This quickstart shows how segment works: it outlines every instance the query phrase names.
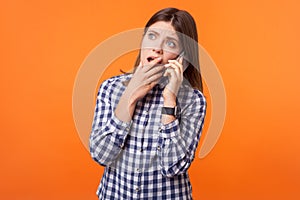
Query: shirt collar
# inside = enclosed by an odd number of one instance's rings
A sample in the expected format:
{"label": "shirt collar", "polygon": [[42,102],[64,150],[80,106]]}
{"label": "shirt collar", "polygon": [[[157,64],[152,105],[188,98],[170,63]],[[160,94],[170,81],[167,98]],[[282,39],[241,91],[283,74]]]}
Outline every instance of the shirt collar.
{"label": "shirt collar", "polygon": [[[162,89],[169,83],[169,81],[168,77],[165,77],[165,76],[161,78],[157,85]],[[192,87],[189,82],[189,81],[184,78],[182,83],[180,87]]]}
{"label": "shirt collar", "polygon": [[[160,79],[160,80],[157,85],[162,89],[169,83],[169,81],[168,77],[164,76]],[[185,79],[184,78],[182,85],[190,86],[191,88],[191,86],[187,80]],[[130,81],[131,77],[132,79],[133,74],[129,74],[127,81]]]}

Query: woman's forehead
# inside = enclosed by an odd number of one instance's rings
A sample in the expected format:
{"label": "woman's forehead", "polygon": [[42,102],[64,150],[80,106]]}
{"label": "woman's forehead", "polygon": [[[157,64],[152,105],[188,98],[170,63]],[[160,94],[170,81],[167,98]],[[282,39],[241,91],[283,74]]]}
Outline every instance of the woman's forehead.
{"label": "woman's forehead", "polygon": [[174,28],[170,22],[160,21],[157,22],[151,25],[148,29],[148,31],[154,31],[159,33],[163,32],[166,33],[170,35],[177,36],[177,34]]}

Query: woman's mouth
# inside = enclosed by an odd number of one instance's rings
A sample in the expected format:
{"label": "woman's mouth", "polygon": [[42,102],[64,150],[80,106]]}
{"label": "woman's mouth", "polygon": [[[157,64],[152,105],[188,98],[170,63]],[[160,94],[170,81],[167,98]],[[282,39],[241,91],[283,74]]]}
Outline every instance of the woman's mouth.
{"label": "woman's mouth", "polygon": [[[158,58],[158,57],[153,56],[149,56],[147,59],[148,62],[150,62]],[[155,64],[161,64],[162,63],[162,59],[157,63]]]}

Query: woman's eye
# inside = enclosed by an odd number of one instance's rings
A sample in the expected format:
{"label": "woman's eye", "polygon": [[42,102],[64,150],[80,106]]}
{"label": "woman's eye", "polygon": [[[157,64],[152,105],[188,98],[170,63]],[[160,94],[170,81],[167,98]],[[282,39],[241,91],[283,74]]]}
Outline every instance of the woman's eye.
{"label": "woman's eye", "polygon": [[156,39],[156,38],[155,34],[151,33],[148,34],[148,39],[152,40]]}
{"label": "woman's eye", "polygon": [[172,48],[176,47],[176,46],[175,42],[171,41],[167,41],[167,46]]}

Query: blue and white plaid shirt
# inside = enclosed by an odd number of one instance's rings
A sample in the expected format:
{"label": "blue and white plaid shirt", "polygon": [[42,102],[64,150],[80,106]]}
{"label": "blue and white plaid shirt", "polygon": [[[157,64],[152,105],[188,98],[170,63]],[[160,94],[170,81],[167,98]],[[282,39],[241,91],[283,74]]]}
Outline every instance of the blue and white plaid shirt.
{"label": "blue and white plaid shirt", "polygon": [[172,122],[165,125],[161,123],[161,112],[163,105],[162,93],[168,79],[164,79],[151,90],[144,98],[137,102],[132,120],[128,123],[123,122],[114,116],[114,111],[122,94],[126,87],[123,82],[130,80],[133,75],[120,75],[104,81],[101,85],[98,93],[93,124],[90,139],[90,149],[91,155],[95,161],[106,167],[105,171],[97,191],[97,194],[100,200],[112,199],[116,200],[143,199],[147,200],[154,199],[192,199],[192,190],[187,171],[193,160],[200,137],[206,112],[206,101],[202,93],[184,84],[181,86],[177,96],[177,105],[180,111],[179,116]]}

